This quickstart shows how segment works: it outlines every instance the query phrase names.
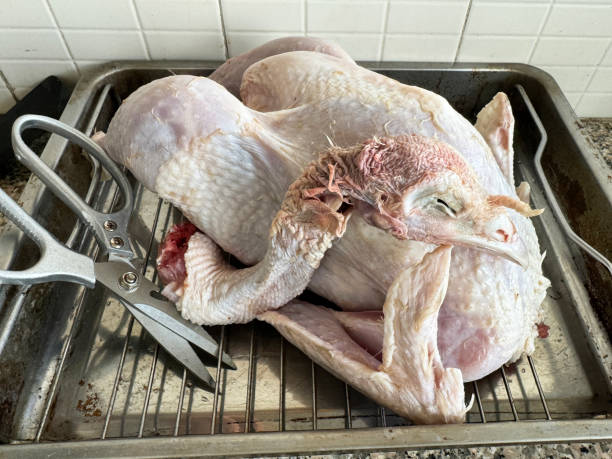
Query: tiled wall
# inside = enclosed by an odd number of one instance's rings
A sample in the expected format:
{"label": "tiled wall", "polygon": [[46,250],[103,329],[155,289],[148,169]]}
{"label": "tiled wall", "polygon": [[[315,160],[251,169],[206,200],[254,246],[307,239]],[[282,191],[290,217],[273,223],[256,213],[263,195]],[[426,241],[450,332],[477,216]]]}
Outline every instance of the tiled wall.
{"label": "tiled wall", "polygon": [[367,60],[524,62],[538,66],[554,75],[579,116],[612,116],[612,0],[266,0],[0,0],[0,113],[5,111],[46,75],[57,74],[72,82],[90,66],[113,59],[206,59],[221,60],[245,51],[274,38],[290,35],[313,35],[338,41],[355,59]]}

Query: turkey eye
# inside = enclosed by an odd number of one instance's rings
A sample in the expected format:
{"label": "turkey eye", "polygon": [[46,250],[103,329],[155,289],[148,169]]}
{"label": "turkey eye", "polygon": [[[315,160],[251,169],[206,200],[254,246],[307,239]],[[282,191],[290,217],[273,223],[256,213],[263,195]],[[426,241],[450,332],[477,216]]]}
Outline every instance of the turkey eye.
{"label": "turkey eye", "polygon": [[448,204],[443,200],[439,198],[437,198],[437,204],[439,204],[444,207],[443,208],[444,211],[451,216],[455,217],[455,211],[451,208],[449,204]]}

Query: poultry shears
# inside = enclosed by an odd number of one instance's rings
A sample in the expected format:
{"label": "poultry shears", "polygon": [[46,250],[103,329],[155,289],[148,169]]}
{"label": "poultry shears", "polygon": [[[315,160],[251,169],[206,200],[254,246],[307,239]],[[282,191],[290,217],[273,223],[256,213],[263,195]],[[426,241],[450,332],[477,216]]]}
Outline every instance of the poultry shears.
{"label": "poultry shears", "polygon": [[[0,211],[38,245],[41,255],[39,260],[34,266],[22,271],[0,270],[0,283],[26,285],[55,281],[74,282],[93,289],[97,281],[113,292],[130,312],[163,348],[206,384],[214,388],[214,380],[189,343],[216,357],[220,354],[218,344],[203,328],[182,318],[173,304],[159,297],[157,285],[144,277],[144,267],[137,259],[133,250],[128,230],[128,225],[133,209],[133,196],[129,181],[119,168],[106,154],[102,148],[78,130],[51,118],[35,115],[23,115],[15,121],[12,131],[12,144],[16,157],[25,165],[92,230],[97,242],[107,256],[107,261],[98,262],[63,245],[10,198],[4,191],[0,189]],[[91,207],[25,144],[21,134],[29,128],[36,128],[60,135],[78,145],[89,155],[99,161],[115,181],[123,197],[123,204],[120,210],[107,213],[98,211]],[[223,353],[220,357],[225,365],[235,369],[235,365],[229,355]]]}

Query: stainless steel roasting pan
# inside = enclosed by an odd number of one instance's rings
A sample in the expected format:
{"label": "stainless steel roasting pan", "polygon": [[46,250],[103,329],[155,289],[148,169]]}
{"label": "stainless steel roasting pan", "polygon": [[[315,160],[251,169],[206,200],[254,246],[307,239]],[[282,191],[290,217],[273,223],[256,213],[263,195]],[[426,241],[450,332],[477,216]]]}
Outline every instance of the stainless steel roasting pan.
{"label": "stainless steel roasting pan", "polygon": [[[210,392],[191,382],[189,374],[159,348],[115,299],[101,288],[89,290],[63,283],[46,284],[28,289],[3,286],[0,291],[0,440],[0,455],[77,457],[158,456],[168,457],[315,453],[432,447],[599,440],[612,438],[610,340],[612,304],[612,281],[609,272],[570,241],[553,212],[548,211],[534,221],[546,258],[543,269],[552,282],[544,304],[546,325],[550,326],[550,337],[537,341],[534,355],[466,387],[466,395],[477,399],[464,425],[412,426],[392,412],[376,405],[317,366],[263,323],[211,328],[211,332],[237,363],[237,371],[220,369],[211,361],[210,370],[219,382],[217,392]],[[471,121],[498,90],[509,93],[516,118],[516,178],[531,183],[533,206],[551,208],[534,165],[534,154],[543,145],[542,167],[572,228],[604,256],[612,256],[612,187],[605,163],[599,163],[580,133],[580,124],[554,80],[544,72],[526,65],[438,64],[365,64],[402,82],[418,85],[439,93]],[[218,63],[167,62],[107,64],[80,79],[60,120],[87,133],[105,129],[119,104],[138,87],[154,79],[177,73],[208,75]],[[77,149],[52,135],[41,157],[101,209],[113,207],[114,187],[95,163],[91,165]],[[180,213],[134,182],[136,207],[131,233],[138,236],[138,250],[149,263],[150,279],[158,244],[168,226],[180,218]],[[64,241],[69,238],[84,254],[94,247],[91,234],[78,225],[65,208],[44,191],[38,179],[31,178],[20,199],[22,206]],[[12,227],[5,227],[0,243],[0,267],[25,267],[36,258],[36,249]]]}

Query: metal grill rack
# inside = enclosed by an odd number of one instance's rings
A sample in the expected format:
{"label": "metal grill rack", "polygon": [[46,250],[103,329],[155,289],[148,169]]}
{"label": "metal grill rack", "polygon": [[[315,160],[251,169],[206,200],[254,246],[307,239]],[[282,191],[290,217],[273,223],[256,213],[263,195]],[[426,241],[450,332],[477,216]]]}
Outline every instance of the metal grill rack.
{"label": "metal grill rack", "polygon": [[[545,300],[546,318],[553,331],[549,339],[536,342],[536,353],[479,381],[465,384],[466,402],[475,401],[463,426],[408,426],[405,420],[383,407],[379,407],[314,364],[265,323],[212,327],[210,331],[220,342],[219,352],[229,352],[239,368],[233,372],[212,361],[209,368],[218,384],[212,393],[192,383],[189,373],[164,352],[118,302],[101,289],[49,287],[59,290],[57,304],[65,304],[71,319],[54,349],[41,355],[56,363],[49,372],[30,374],[32,382],[43,388],[40,399],[17,405],[14,417],[22,426],[13,430],[9,438],[24,457],[44,451],[70,452],[80,455],[151,455],[151,449],[164,456],[210,455],[279,452],[307,452],[452,445],[498,444],[585,438],[607,438],[612,436],[612,424],[606,420],[608,409],[609,365],[597,356],[610,345],[603,336],[593,344],[571,320],[576,313],[590,326],[597,322],[592,311],[574,290],[566,299],[563,285],[571,282],[576,273],[559,269],[568,249],[551,215],[535,225],[543,245],[555,255],[544,267],[553,282],[553,292]],[[167,74],[163,67],[134,71],[128,66],[82,84],[95,90],[86,104],[81,104],[78,117],[71,121],[89,135],[96,129],[104,130],[122,98],[145,81]],[[140,236],[136,244],[146,262],[144,274],[155,282],[154,260],[158,244],[170,226],[182,218],[178,211],[135,182],[135,214],[132,233]],[[534,203],[538,208],[546,203],[530,162],[538,142],[542,151],[544,137],[526,136],[537,140],[519,142],[517,179],[531,183]],[[105,179],[97,164],[92,164],[92,180],[84,196],[105,210],[117,204],[114,185]],[[32,299],[33,291],[6,292],[5,309],[14,320],[3,327],[19,328],[18,311]],[[67,243],[90,254],[95,245],[89,232],[78,225],[74,227]],[[174,73],[203,73],[207,70],[176,67]],[[533,121],[518,119],[517,128],[524,128]],[[517,91],[512,106],[524,95]],[[163,441],[178,436],[182,443]]]}

